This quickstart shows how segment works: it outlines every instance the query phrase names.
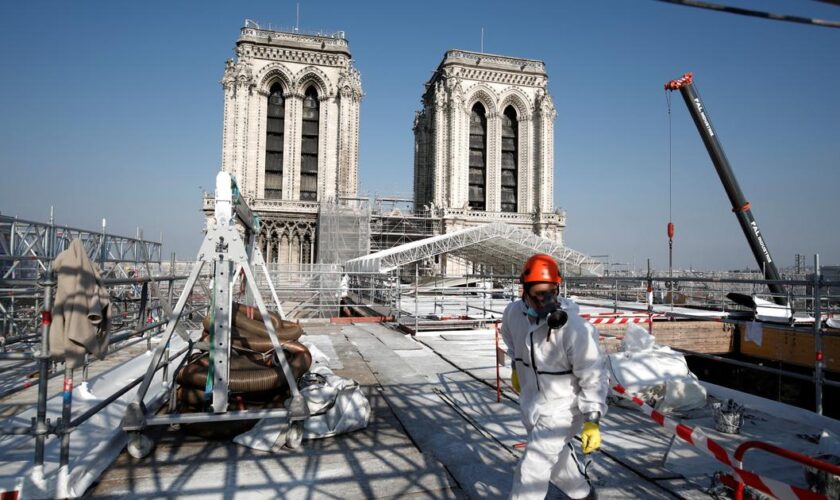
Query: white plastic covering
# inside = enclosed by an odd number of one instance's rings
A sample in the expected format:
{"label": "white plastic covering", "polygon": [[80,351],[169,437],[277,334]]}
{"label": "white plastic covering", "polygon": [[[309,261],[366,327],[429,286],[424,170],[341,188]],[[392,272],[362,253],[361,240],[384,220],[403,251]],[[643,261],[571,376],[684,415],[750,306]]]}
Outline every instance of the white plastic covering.
{"label": "white plastic covering", "polygon": [[328,437],[343,433],[350,432],[367,427],[371,413],[370,405],[360,387],[355,381],[335,375],[327,366],[316,366],[309,373],[320,375],[315,382],[304,387],[300,390],[308,404],[311,413],[327,412],[308,418],[304,423],[304,439],[315,439]]}
{"label": "white plastic covering", "polygon": [[629,324],[622,342],[622,351],[609,355],[610,376],[613,383],[619,383],[632,393],[642,394],[646,398],[655,399],[655,407],[662,412],[683,411],[704,407],[707,393],[694,374],[690,371],[683,355],[667,347],[655,344],[655,339],[642,327],[636,324]]}
{"label": "white plastic covering", "polygon": [[[304,376],[299,391],[306,401],[311,416],[304,421],[304,439],[318,439],[366,428],[369,422],[371,410],[368,400],[357,383],[352,380],[335,375],[327,365],[330,360],[323,352],[312,344],[304,343],[312,354],[312,368]],[[285,419],[262,419],[252,429],[235,437],[234,442],[250,448],[262,451],[271,451],[283,445],[288,423]]]}
{"label": "white plastic covering", "polygon": [[[47,439],[45,449],[45,465],[40,471],[33,465],[34,453],[34,438],[30,436],[10,436],[0,439],[0,491],[21,488],[21,498],[79,497],[117,457],[126,444],[127,436],[120,426],[127,404],[135,398],[138,387],[134,387],[89,419],[75,428],[71,435],[69,468],[59,471],[59,440],[53,435]],[[105,372],[90,378],[87,383],[75,387],[72,396],[72,413],[75,418],[146,372],[152,357],[152,352],[146,352]],[[144,402],[150,410],[157,409],[172,380],[163,381],[161,371],[157,371]],[[63,397],[60,393],[47,400],[47,417],[54,421],[61,415]],[[4,421],[8,425],[27,426],[37,411],[34,407]],[[173,354],[187,345],[179,336],[173,335],[170,345]],[[173,362],[177,363],[180,357],[173,357]]]}
{"label": "white plastic covering", "polygon": [[627,328],[621,344],[621,350],[625,352],[645,351],[651,349],[655,346],[655,337],[642,327],[634,323],[630,323]]}

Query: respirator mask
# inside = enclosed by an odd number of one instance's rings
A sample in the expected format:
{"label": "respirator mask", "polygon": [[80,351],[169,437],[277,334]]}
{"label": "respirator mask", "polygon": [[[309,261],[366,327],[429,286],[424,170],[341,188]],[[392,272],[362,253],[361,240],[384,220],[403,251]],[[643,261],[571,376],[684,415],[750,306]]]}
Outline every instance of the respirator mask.
{"label": "respirator mask", "polygon": [[562,309],[555,293],[549,292],[547,293],[537,294],[537,297],[531,297],[532,301],[541,304],[538,308],[529,305],[527,313],[530,316],[539,319],[545,319],[548,325],[551,329],[560,328],[568,321],[568,314]]}

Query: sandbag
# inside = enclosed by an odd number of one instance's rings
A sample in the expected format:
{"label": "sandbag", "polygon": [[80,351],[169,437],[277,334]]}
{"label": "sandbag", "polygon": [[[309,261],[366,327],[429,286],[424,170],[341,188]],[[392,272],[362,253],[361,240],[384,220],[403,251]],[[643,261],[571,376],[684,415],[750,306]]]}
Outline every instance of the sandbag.
{"label": "sandbag", "polygon": [[304,421],[304,439],[315,439],[329,437],[339,434],[366,428],[369,422],[371,410],[370,405],[359,384],[353,380],[337,376],[327,366],[316,366],[302,380],[301,393],[304,397],[310,410],[314,413],[324,412],[311,417]]}

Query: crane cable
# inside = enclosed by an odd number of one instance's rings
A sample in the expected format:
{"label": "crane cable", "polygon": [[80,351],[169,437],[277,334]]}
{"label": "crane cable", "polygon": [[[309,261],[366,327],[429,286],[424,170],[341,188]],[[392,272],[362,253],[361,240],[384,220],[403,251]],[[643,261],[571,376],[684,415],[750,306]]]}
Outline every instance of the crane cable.
{"label": "crane cable", "polygon": [[668,218],[670,224],[672,221],[672,124],[671,101],[670,93],[666,91],[667,112],[668,118],[668,158],[669,180]]}
{"label": "crane cable", "polygon": [[673,248],[674,226],[672,219],[672,180],[673,176],[672,171],[672,124],[671,101],[671,93],[666,90],[665,93],[666,97],[668,121],[668,162],[669,178],[668,201],[668,217],[669,221],[667,225],[667,231],[669,246],[669,282],[667,288],[670,293],[672,306],[673,304]]}
{"label": "crane cable", "polygon": [[[799,16],[773,13],[748,9],[696,0],[656,0],[660,2],[673,4],[681,6],[698,8],[739,15],[762,18],[772,20],[783,21],[830,28],[840,28],[840,21],[829,20],[816,18],[810,18]],[[819,0],[825,3],[839,4],[836,0]]]}

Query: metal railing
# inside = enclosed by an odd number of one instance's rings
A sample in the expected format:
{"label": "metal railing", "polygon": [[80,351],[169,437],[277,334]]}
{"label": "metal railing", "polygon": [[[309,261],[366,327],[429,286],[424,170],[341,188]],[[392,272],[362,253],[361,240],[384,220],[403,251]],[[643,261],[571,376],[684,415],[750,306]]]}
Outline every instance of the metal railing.
{"label": "metal railing", "polygon": [[[40,315],[40,291],[35,288],[35,282],[47,269],[51,261],[74,240],[80,240],[89,258],[98,265],[104,279],[131,278],[139,273],[139,267],[159,266],[161,259],[161,243],[144,240],[140,228],[135,238],[115,235],[108,232],[107,221],[103,218],[101,230],[90,230],[55,224],[52,209],[49,222],[37,222],[4,215],[0,215],[0,344],[9,339],[20,337],[22,330],[30,330]],[[119,299],[121,294],[115,294],[115,298]]]}
{"label": "metal railing", "polygon": [[[74,429],[100,412],[142,381],[142,377],[127,384],[86,410],[83,414],[73,417],[72,413],[73,369],[63,366],[61,360],[52,360],[50,356],[49,339],[52,317],[51,313],[56,283],[54,275],[48,268],[41,279],[34,283],[41,293],[37,313],[38,325],[32,327],[30,322],[25,325],[28,329],[16,338],[7,338],[0,356],[0,360],[33,360],[37,365],[36,415],[29,426],[4,425],[0,430],[0,436],[17,435],[31,435],[35,438],[34,460],[35,470],[43,470],[45,459],[45,447],[48,436],[55,436],[60,440],[59,467],[68,466],[70,454],[70,436]],[[131,307],[125,310],[132,328],[125,328],[124,324],[112,328],[108,350],[108,355],[132,346],[139,342],[146,341],[146,350],[150,350],[153,337],[162,332],[170,319],[164,314],[162,301],[167,300],[165,292],[161,291],[158,297],[150,298],[144,303],[131,301]],[[150,276],[102,280],[111,295],[123,291],[123,287],[145,286],[152,283],[166,283],[170,292],[175,282],[186,280],[185,275]],[[47,413],[47,402],[49,395],[48,380],[63,374],[65,378],[63,401],[60,418],[50,420]],[[0,394],[0,398],[7,398],[34,385],[28,376],[18,381],[5,381],[7,388]],[[88,369],[95,362],[86,356],[83,365],[74,370],[81,370],[83,382],[87,381]],[[207,303],[193,303],[184,315],[204,311]],[[182,352],[172,355],[178,357]]]}
{"label": "metal railing", "polygon": [[[418,276],[417,265],[398,268],[388,273],[349,273],[336,266],[319,268],[315,266],[271,267],[272,279],[282,300],[293,306],[285,309],[291,317],[334,317],[347,314],[346,308],[366,309],[368,314],[392,317],[414,333],[425,328],[456,328],[461,323],[464,328],[479,327],[500,318],[506,305],[522,295],[517,275],[491,273],[426,277]],[[644,276],[568,277],[562,284],[561,293],[583,305],[599,307],[618,313],[648,315],[657,321],[712,321],[741,327],[752,320],[754,311],[727,298],[730,290],[771,301],[772,296],[764,290],[771,281],[738,273],[718,273],[702,276],[693,272],[689,275],[664,276],[653,273]],[[784,288],[789,303],[793,306],[785,323],[771,323],[773,329],[796,335],[804,335],[815,339],[813,370],[811,374],[798,373],[791,369],[769,367],[713,354],[680,349],[685,353],[717,362],[814,383],[816,413],[822,414],[823,386],[840,387],[840,381],[826,380],[822,338],[840,336],[840,332],[826,328],[825,321],[830,318],[840,318],[840,296],[837,292],[840,283],[825,280],[818,272],[807,277],[801,276],[775,281]],[[679,290],[698,299],[687,303],[678,303],[666,292]]]}

